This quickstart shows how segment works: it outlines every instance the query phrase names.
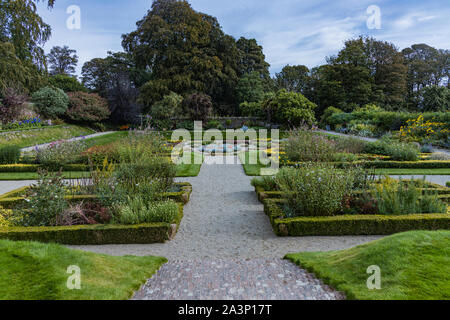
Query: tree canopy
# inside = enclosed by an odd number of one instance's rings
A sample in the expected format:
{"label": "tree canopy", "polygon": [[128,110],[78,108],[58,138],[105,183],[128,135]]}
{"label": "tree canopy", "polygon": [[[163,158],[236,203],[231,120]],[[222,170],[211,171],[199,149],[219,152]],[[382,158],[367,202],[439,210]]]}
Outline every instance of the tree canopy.
{"label": "tree canopy", "polygon": [[77,65],[78,61],[78,57],[76,54],[76,50],[71,49],[67,46],[59,47],[61,46],[54,46],[51,50],[47,57],[48,61],[50,65],[50,75],[71,75],[75,73],[75,69]]}

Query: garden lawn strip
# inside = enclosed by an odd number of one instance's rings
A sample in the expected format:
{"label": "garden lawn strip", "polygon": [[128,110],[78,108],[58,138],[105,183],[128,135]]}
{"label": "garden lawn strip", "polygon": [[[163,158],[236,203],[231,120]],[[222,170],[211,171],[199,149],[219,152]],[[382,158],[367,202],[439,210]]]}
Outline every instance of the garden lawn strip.
{"label": "garden lawn strip", "polygon": [[[14,242],[1,240],[0,245],[0,264],[2,268],[0,275],[0,300],[122,300],[129,299],[135,291],[167,261],[165,258],[151,257],[115,257],[72,250],[59,245],[51,244],[41,244],[33,242]],[[81,271],[81,290],[70,290],[67,286],[68,275],[67,270],[70,265],[79,267]]]}
{"label": "garden lawn strip", "polygon": [[[64,140],[68,141],[78,141],[93,138],[99,137],[111,134],[113,132],[99,132],[101,133],[96,133],[88,135],[84,135],[75,137],[72,137]],[[47,143],[32,146],[32,147],[23,148],[21,152],[30,152],[38,148],[40,149],[47,148],[54,142],[62,139],[56,139],[58,140],[51,141]]]}
{"label": "garden lawn strip", "polygon": [[[332,252],[290,254],[285,257],[311,272],[336,289],[343,291],[349,299],[372,300],[450,300],[450,231],[442,231],[428,232],[418,231],[399,234],[354,248],[348,250]],[[381,271],[381,290],[369,290],[367,286],[368,275],[366,271],[369,266],[378,266]]]}

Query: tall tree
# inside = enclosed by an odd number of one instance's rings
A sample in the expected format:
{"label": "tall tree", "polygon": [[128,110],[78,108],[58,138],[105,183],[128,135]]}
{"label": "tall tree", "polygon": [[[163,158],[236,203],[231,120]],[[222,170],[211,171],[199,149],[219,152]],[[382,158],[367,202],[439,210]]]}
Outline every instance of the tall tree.
{"label": "tall tree", "polygon": [[309,78],[309,70],[306,66],[302,65],[292,66],[288,65],[283,68],[281,72],[276,74],[275,81],[278,89],[285,89],[289,92],[298,92],[304,94],[306,89]]}
{"label": "tall tree", "polygon": [[237,85],[236,92],[239,103],[246,102],[259,102],[263,100],[264,94],[264,89],[263,80],[258,72],[252,72],[252,73],[244,75],[239,81]]}
{"label": "tall tree", "polygon": [[137,71],[134,63],[128,54],[122,52],[116,53],[108,52],[108,57],[103,59],[99,58],[94,59],[85,63],[82,68],[82,81],[85,86],[93,92],[97,93],[108,100],[109,107],[111,112],[111,119],[117,122],[139,123],[138,116],[141,110],[137,102],[139,92],[137,88],[139,85],[148,80],[149,76],[141,71]]}
{"label": "tall tree", "polygon": [[61,46],[54,46],[51,50],[47,57],[48,61],[50,65],[50,75],[71,75],[75,73],[75,69],[77,65],[78,61],[78,57],[75,50],[71,49],[67,46],[59,47]]}
{"label": "tall tree", "polygon": [[238,80],[237,59],[238,52],[233,38],[224,34],[215,18],[195,11],[191,7],[186,1],[168,0],[157,0],[152,3],[152,8],[143,19],[137,22],[137,30],[123,36],[123,46],[126,52],[130,54],[139,68],[150,71],[152,75],[152,79],[141,87],[140,100],[148,111],[153,104],[171,92],[183,95],[196,92],[203,92],[211,96],[216,103],[234,103],[234,89]]}
{"label": "tall tree", "polygon": [[237,42],[237,47],[239,50],[239,68],[240,76],[254,72],[257,72],[262,75],[263,79],[269,77],[269,69],[270,65],[265,61],[265,57],[262,46],[258,45],[257,41],[254,39],[248,39],[241,37]]}

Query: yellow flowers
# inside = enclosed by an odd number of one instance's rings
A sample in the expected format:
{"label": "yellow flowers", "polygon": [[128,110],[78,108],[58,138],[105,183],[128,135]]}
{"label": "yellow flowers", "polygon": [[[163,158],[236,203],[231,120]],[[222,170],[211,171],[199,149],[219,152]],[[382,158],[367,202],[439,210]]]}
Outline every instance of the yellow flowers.
{"label": "yellow flowers", "polygon": [[428,120],[427,122],[422,114],[416,119],[408,120],[406,126],[401,127],[400,132],[400,137],[402,140],[419,141],[426,139],[432,139],[444,134],[444,135],[449,133],[449,130],[446,128],[447,124]]}

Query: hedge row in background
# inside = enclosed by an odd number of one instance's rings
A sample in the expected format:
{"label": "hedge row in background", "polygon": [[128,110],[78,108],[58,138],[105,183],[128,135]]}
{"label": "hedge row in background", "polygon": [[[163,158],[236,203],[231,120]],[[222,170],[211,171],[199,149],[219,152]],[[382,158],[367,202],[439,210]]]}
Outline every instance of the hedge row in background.
{"label": "hedge row in background", "polygon": [[279,236],[294,236],[298,237],[307,236],[335,236],[358,235],[389,235],[401,232],[416,230],[450,230],[450,214],[426,214],[394,216],[376,215],[350,215],[326,217],[303,217],[283,219],[283,213],[280,205],[284,201],[279,199],[266,199],[264,202],[265,212],[269,217],[275,233]]}
{"label": "hedge row in background", "polygon": [[[416,162],[408,161],[357,161],[355,162],[339,162],[333,163],[336,167],[340,168],[347,167],[351,165],[358,165],[368,169],[443,169],[450,168],[450,161],[414,161]],[[306,163],[290,163],[283,165],[285,166],[300,167]]]}

